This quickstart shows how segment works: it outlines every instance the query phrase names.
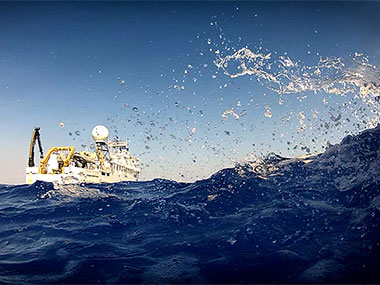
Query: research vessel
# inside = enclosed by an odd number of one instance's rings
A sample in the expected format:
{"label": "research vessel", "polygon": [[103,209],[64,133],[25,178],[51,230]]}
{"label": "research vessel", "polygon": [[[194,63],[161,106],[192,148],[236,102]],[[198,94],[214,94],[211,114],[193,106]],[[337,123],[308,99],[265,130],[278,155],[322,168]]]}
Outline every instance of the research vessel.
{"label": "research vessel", "polygon": [[[87,151],[76,151],[74,146],[59,146],[51,147],[44,157],[43,152],[39,128],[34,129],[30,145],[28,166],[26,169],[26,183],[31,184],[38,180],[60,184],[95,183],[114,183],[124,181],[137,181],[140,173],[139,165],[141,161],[136,157],[132,156],[129,151],[128,140],[120,141],[119,139],[109,140],[109,131],[103,124],[93,127],[92,136],[95,142],[95,149],[93,152]],[[34,148],[37,141],[40,154],[40,163],[37,167],[34,162]]]}

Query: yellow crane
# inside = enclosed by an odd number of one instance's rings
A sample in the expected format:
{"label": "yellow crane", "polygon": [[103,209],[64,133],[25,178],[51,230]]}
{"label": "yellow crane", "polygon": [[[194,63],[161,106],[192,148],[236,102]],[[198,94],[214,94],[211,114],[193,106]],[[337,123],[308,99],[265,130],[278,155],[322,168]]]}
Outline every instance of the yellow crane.
{"label": "yellow crane", "polygon": [[43,174],[47,174],[47,164],[49,160],[52,153],[56,152],[69,151],[69,153],[65,158],[63,162],[60,166],[61,170],[61,173],[64,173],[64,167],[67,167],[69,164],[75,152],[75,148],[73,146],[69,146],[67,147],[54,147],[50,148],[48,152],[41,162],[39,169],[39,173]]}

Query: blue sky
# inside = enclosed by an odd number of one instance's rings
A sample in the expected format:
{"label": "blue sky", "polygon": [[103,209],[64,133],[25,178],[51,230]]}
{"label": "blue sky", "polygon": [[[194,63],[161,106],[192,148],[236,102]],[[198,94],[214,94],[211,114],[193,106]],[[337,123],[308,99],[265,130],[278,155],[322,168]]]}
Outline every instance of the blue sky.
{"label": "blue sky", "polygon": [[[254,153],[258,155],[273,151],[286,155],[298,155],[306,152],[297,146],[307,145],[313,151],[320,151],[327,141],[338,142],[347,131],[353,131],[351,124],[343,124],[333,129],[310,130],[304,134],[297,131],[298,119],[294,115],[286,125],[281,127],[281,118],[291,113],[304,112],[308,118],[318,108],[320,118],[329,116],[348,99],[333,95],[305,93],[309,99],[299,100],[304,94],[286,94],[283,105],[278,105],[278,94],[269,90],[267,84],[260,84],[252,75],[231,79],[215,66],[214,61],[220,56],[231,55],[235,51],[248,46],[249,50],[272,54],[272,59],[284,54],[305,66],[316,65],[321,57],[339,57],[349,60],[355,52],[364,54],[374,66],[380,64],[380,2],[338,2],[77,2],[0,2],[0,126],[3,131],[0,154],[3,162],[0,167],[0,183],[23,183],[27,158],[29,140],[34,126],[40,126],[43,145],[45,150],[54,145],[73,145],[78,149],[89,148],[91,141],[90,133],[93,126],[104,123],[113,135],[130,138],[131,152],[140,157],[143,163],[142,179],[161,177],[187,181],[206,177],[215,171]],[[246,112],[245,117],[224,119],[221,114],[232,107],[238,113]],[[270,106],[273,117],[265,117],[265,106]],[[322,97],[327,98],[329,110],[322,102]],[[59,121],[63,121],[66,127],[60,128]]]}

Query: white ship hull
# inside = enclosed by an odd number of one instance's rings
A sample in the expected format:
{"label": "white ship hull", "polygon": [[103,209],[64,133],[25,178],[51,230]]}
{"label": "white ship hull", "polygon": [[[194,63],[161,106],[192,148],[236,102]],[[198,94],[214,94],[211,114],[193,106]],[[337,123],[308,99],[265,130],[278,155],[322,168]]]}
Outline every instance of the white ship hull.
{"label": "white ship hull", "polygon": [[116,172],[111,172],[107,173],[100,170],[93,170],[85,169],[72,166],[64,168],[64,174],[55,174],[51,173],[43,174],[39,173],[39,167],[30,167],[26,168],[26,184],[32,184],[37,181],[41,181],[50,182],[58,184],[66,184],[89,183],[114,183],[126,181],[137,181],[138,179],[139,169],[131,170],[130,173]]}

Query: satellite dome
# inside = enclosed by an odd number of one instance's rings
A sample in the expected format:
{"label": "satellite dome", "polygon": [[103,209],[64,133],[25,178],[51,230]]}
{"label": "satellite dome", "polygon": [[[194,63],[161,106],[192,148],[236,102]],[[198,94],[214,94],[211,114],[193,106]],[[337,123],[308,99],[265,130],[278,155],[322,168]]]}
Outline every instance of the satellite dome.
{"label": "satellite dome", "polygon": [[101,125],[98,125],[94,127],[92,131],[92,136],[96,143],[97,142],[106,142],[109,136],[109,132],[107,128],[105,126]]}

